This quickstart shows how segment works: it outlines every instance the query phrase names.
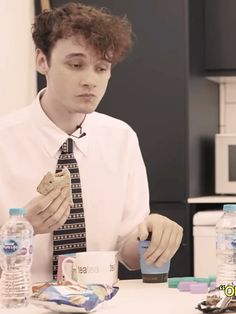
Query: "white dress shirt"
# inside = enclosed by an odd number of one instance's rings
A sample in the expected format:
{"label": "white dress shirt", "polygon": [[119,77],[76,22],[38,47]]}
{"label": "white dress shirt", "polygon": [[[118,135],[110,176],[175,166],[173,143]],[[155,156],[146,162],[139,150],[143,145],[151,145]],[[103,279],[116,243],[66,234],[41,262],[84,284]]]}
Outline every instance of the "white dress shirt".
{"label": "white dress shirt", "polygon": [[[137,232],[137,226],[149,213],[149,195],[146,171],[141,154],[136,134],[127,124],[119,120],[100,113],[95,112],[87,115],[81,128],[87,135],[79,139],[71,136],[74,142],[74,153],[78,163],[81,178],[82,194],[85,215],[87,250],[119,250],[132,232]],[[8,209],[12,207],[23,207],[34,197],[38,195],[36,188],[47,171],[55,172],[57,160],[60,153],[60,147],[69,136],[55,125],[47,116],[42,109],[39,100],[39,94],[32,104],[0,119],[0,227],[8,218]],[[32,269],[33,281],[52,280],[52,233],[35,235],[33,243],[33,264]],[[81,131],[77,129],[72,135],[79,136]]]}

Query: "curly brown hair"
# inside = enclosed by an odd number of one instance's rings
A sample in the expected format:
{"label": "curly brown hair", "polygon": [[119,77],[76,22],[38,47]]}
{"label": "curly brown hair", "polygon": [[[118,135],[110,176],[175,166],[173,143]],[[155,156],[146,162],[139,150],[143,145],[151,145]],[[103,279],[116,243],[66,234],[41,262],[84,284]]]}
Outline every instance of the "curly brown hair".
{"label": "curly brown hair", "polygon": [[36,48],[40,48],[47,58],[48,61],[50,61],[51,52],[57,40],[68,38],[74,36],[82,35],[90,45],[92,45],[99,54],[106,60],[114,64],[120,62],[126,57],[132,46],[133,36],[131,24],[125,16],[122,17],[111,15],[106,8],[97,8],[90,6],[77,3],[67,3],[66,5],[50,10],[44,10],[42,13],[35,17],[35,21],[32,27],[32,35]]}

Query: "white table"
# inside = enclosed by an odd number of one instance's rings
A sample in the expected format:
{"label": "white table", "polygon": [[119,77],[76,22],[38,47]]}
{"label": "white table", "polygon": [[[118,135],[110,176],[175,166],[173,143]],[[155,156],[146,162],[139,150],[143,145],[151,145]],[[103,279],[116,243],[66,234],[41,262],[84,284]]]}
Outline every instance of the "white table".
{"label": "white table", "polygon": [[[118,285],[120,288],[116,296],[110,301],[104,304],[97,312],[99,314],[142,314],[146,313],[151,314],[198,314],[203,313],[194,308],[200,301],[204,300],[206,295],[195,294],[191,294],[188,292],[179,292],[178,289],[172,288],[168,288],[166,284],[156,284],[144,283],[140,280],[121,280]],[[50,314],[57,313],[31,305],[26,308],[5,310],[7,309],[0,309],[0,314]]]}

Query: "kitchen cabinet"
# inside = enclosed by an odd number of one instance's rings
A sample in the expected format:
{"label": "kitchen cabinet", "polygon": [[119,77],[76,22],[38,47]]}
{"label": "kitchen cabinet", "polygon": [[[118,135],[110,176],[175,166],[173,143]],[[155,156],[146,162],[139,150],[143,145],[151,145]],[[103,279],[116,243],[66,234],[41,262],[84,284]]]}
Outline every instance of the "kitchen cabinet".
{"label": "kitchen cabinet", "polygon": [[205,0],[205,62],[206,70],[208,75],[236,75],[236,42],[235,38],[236,26],[236,0]]}
{"label": "kitchen cabinet", "polygon": [[[121,15],[126,14],[132,23],[134,32],[136,36],[133,51],[125,61],[114,68],[107,92],[98,108],[99,111],[121,119],[129,123],[137,133],[147,170],[150,189],[150,199],[152,211],[161,213],[179,222],[184,227],[184,239],[180,249],[172,261],[171,276],[192,275],[192,243],[191,214],[187,201],[187,197],[212,194],[214,190],[214,134],[218,132],[218,85],[204,78],[204,0],[189,1],[185,0],[151,0],[147,2],[132,0],[109,1],[103,0],[84,0],[83,3],[106,7],[115,14]],[[53,0],[52,5],[57,6],[68,1]],[[42,87],[44,83],[39,76],[38,87]]]}

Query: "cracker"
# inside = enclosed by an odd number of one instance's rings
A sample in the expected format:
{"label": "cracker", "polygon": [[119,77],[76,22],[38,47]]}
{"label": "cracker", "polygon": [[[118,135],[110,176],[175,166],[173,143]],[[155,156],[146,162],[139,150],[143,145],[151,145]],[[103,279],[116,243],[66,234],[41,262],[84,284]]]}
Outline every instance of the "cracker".
{"label": "cracker", "polygon": [[43,178],[39,184],[37,188],[37,190],[40,194],[45,195],[46,195],[51,191],[56,188],[62,188],[68,186],[70,191],[70,204],[72,207],[73,203],[72,193],[71,186],[71,177],[70,172],[67,167],[63,167],[65,168],[61,171],[55,174],[48,172]]}

